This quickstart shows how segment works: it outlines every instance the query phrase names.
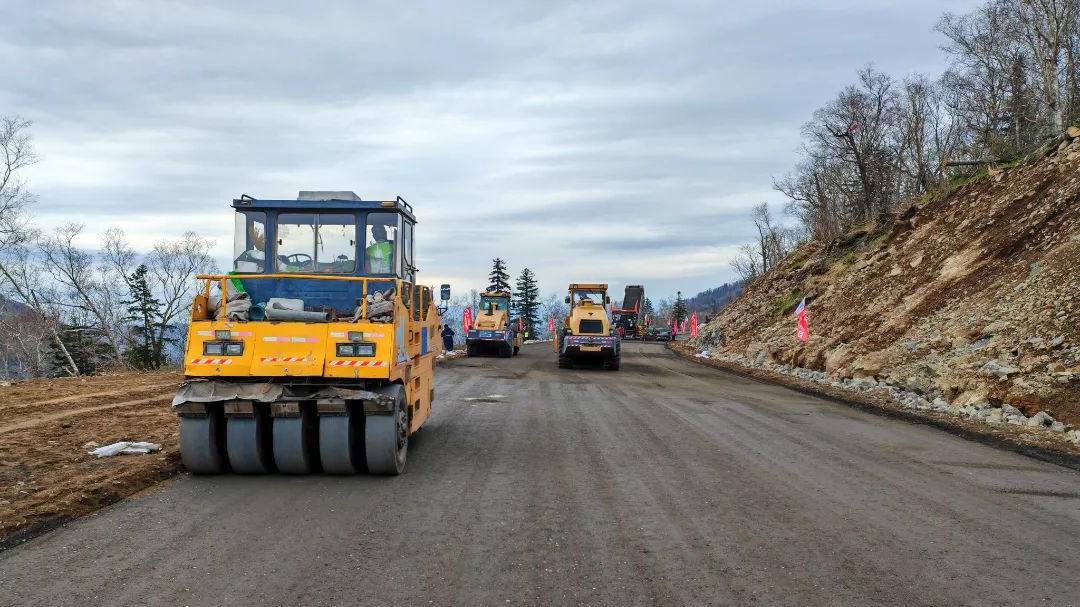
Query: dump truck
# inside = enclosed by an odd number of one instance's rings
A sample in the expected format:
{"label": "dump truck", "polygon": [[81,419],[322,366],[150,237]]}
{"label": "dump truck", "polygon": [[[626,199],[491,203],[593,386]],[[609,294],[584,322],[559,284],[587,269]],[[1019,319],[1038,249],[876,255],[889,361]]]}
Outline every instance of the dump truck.
{"label": "dump truck", "polygon": [[644,288],[640,285],[627,285],[624,290],[624,297],[620,307],[611,310],[613,324],[618,335],[624,339],[643,339],[645,334],[645,327],[641,313],[641,307],[644,300]]}
{"label": "dump truck", "polygon": [[569,307],[569,312],[564,321],[564,326],[554,343],[559,368],[574,368],[577,364],[589,362],[600,363],[605,369],[616,370],[620,367],[620,339],[613,334],[611,322],[606,309],[611,300],[607,293],[607,285],[598,283],[574,283],[569,285],[569,293],[565,300]]}
{"label": "dump truck", "polygon": [[363,200],[352,192],[301,192],[296,200],[258,199],[245,195],[231,202],[235,215],[233,272],[198,276],[184,361],[185,380],[172,401],[180,420],[180,452],[185,467],[195,473],[326,473],[398,475],[405,467],[409,440],[428,420],[434,400],[434,364],[442,345],[438,337],[450,285],[443,285],[437,305],[430,287],[417,284],[414,251],[415,216],[411,205],[399,196],[392,200]]}
{"label": "dump truck", "polygon": [[523,341],[523,333],[520,320],[510,318],[510,309],[511,293],[504,291],[488,291],[481,294],[479,310],[466,335],[466,350],[469,357],[485,354],[495,354],[505,357],[510,357],[518,354]]}

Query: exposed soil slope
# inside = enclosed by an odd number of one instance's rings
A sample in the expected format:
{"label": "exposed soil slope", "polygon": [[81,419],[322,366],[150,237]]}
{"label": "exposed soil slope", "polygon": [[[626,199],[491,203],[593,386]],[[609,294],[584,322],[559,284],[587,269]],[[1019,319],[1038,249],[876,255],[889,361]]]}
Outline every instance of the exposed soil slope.
{"label": "exposed soil slope", "polygon": [[[740,354],[757,365],[774,363],[824,371],[838,378],[868,378],[946,401],[954,407],[1012,404],[1029,416],[1041,410],[1066,423],[1080,424],[1080,139],[1066,140],[1037,159],[984,177],[944,195],[911,205],[885,232],[857,231],[834,243],[807,243],[764,278],[756,282],[706,326],[694,344],[718,356]],[[796,341],[793,310],[803,296],[807,297],[812,337],[806,345]]]}

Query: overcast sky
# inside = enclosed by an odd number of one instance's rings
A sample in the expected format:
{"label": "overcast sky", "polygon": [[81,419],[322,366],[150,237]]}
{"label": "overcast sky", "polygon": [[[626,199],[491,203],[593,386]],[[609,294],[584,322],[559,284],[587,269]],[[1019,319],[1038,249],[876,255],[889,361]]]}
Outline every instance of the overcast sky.
{"label": "overcast sky", "polygon": [[68,2],[0,0],[0,114],[17,114],[34,121],[33,136],[42,161],[27,174],[40,200],[34,213],[46,227],[75,219],[86,224],[88,247],[106,227],[121,226],[139,248],[192,229],[215,239],[222,265],[231,253],[231,199],[244,192],[262,198],[293,198],[299,189],[349,189],[370,200],[404,196],[418,214],[417,251],[423,283],[451,282],[457,292],[483,286],[493,256],[506,258],[514,275],[526,266],[536,271],[543,291],[559,291],[570,281],[644,284],[651,297],[691,294],[733,279],[728,262],[738,244],[749,239],[748,208],[762,199],[782,205],[769,183],[794,163],[799,127],[868,61],[899,77],[917,70],[937,74],[943,61],[933,26],[943,10],[967,11],[975,1],[914,0],[890,2],[866,0],[719,2],[372,2]]}

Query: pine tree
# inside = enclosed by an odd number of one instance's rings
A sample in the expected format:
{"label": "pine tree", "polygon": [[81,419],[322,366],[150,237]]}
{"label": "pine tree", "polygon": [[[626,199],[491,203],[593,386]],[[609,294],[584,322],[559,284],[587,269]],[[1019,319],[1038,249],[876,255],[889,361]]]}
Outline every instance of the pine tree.
{"label": "pine tree", "polygon": [[539,312],[540,306],[538,285],[534,274],[526,267],[518,277],[516,284],[517,293],[515,297],[514,307],[523,322],[527,337],[535,336],[536,327],[539,322]]}
{"label": "pine tree", "polygon": [[510,292],[510,277],[507,271],[505,262],[500,257],[493,259],[493,267],[489,275],[489,285],[487,289],[489,292],[494,291],[501,291]]}
{"label": "pine tree", "polygon": [[129,289],[130,299],[122,302],[127,305],[128,316],[126,320],[131,323],[130,330],[131,342],[126,353],[129,363],[137,369],[157,369],[163,365],[163,345],[157,338],[157,330],[161,325],[159,321],[161,302],[154,297],[147,281],[148,268],[143,264],[137,267],[129,279]]}
{"label": "pine tree", "polygon": [[654,319],[655,313],[655,309],[650,299],[645,297],[641,310],[641,315],[643,320],[647,317],[650,321]]}
{"label": "pine tree", "polygon": [[688,309],[681,295],[681,291],[677,291],[676,299],[672,307],[672,316],[676,323],[677,324],[681,325],[683,321],[688,315]]}

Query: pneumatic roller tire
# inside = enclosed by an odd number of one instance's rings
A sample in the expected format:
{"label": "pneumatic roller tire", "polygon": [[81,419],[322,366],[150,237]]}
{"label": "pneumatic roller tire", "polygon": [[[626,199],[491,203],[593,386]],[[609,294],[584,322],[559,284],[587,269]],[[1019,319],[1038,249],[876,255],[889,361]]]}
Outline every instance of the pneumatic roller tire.
{"label": "pneumatic roller tire", "polygon": [[325,472],[331,474],[355,474],[363,469],[364,458],[360,448],[361,444],[358,427],[362,423],[363,413],[350,412],[345,415],[323,415],[319,417],[319,450],[321,463]]}
{"label": "pneumatic roller tire", "polygon": [[180,442],[181,460],[186,469],[194,474],[218,474],[224,471],[226,461],[220,441],[220,433],[222,421],[220,417],[212,414],[204,417],[180,417]]}
{"label": "pneumatic roller tire", "polygon": [[365,453],[368,470],[373,474],[382,475],[400,475],[404,469],[407,456],[409,419],[404,390],[400,384],[391,384],[375,391],[393,396],[395,400],[395,408],[392,414],[365,415]]}
{"label": "pneumatic roller tire", "polygon": [[274,417],[273,422],[273,448],[275,461],[280,472],[284,474],[307,474],[316,470],[316,445],[318,438],[316,434],[318,426],[313,413],[303,409],[298,417]]}
{"label": "pneumatic roller tire", "polygon": [[268,420],[266,416],[257,414],[252,416],[226,418],[226,441],[228,458],[233,471],[242,474],[265,474],[271,470],[271,463],[266,444],[266,432]]}

